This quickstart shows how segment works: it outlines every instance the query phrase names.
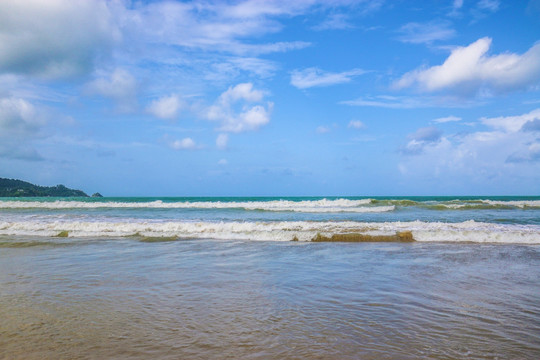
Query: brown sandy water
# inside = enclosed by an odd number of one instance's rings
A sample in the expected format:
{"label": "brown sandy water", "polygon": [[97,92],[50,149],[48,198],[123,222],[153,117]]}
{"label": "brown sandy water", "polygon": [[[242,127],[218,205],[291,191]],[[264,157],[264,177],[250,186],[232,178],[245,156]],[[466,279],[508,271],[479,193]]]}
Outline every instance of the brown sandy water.
{"label": "brown sandy water", "polygon": [[167,359],[414,359],[418,358],[451,359],[459,358],[540,359],[540,246],[426,243],[325,243],[208,241],[204,240],[143,242],[132,239],[17,239],[18,246],[13,238],[3,237],[0,248],[0,358],[5,359],[128,359],[146,358]]}

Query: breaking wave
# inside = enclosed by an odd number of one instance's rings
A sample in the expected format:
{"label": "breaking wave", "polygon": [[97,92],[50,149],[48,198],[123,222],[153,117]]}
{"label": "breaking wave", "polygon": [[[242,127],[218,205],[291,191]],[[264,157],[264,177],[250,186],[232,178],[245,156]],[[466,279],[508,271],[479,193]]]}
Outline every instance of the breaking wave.
{"label": "breaking wave", "polygon": [[301,200],[276,200],[232,201],[166,201],[161,200],[145,201],[89,201],[67,200],[46,201],[16,200],[0,201],[0,209],[99,209],[104,208],[135,209],[236,209],[250,211],[288,212],[311,213],[338,213],[342,212],[359,213],[374,213],[391,212],[397,209],[413,207],[431,210],[463,210],[502,209],[540,209],[540,200],[492,200],[486,199],[464,200],[460,199],[452,200],[423,200],[425,201],[406,199],[373,199],[369,198],[356,200],[340,198],[342,199]]}
{"label": "breaking wave", "polygon": [[382,200],[373,199],[372,203],[376,205],[386,206],[407,207],[418,207],[435,210],[462,210],[473,209],[477,210],[486,209],[540,209],[540,200],[490,200],[486,199],[470,200],[453,200],[435,201],[431,200],[427,201],[420,201],[403,199],[395,200],[394,199]]}
{"label": "breaking wave", "polygon": [[55,221],[35,220],[0,222],[0,235],[84,238],[89,237],[123,237],[138,236],[150,239],[156,238],[179,239],[251,240],[270,241],[288,241],[292,240],[309,241],[321,236],[329,238],[337,234],[356,234],[361,237],[391,237],[401,233],[410,232],[414,241],[431,242],[474,242],[540,244],[540,226],[536,225],[498,224],[469,221],[458,223],[426,222],[421,221],[372,223],[351,221],[334,222],[336,221],[318,222],[308,221],[242,222],[238,221],[228,222],[149,221],[133,219],[129,221]]}
{"label": "breaking wave", "polygon": [[147,202],[127,202],[105,201],[101,202],[69,201],[60,200],[54,201],[0,201],[0,208],[9,209],[85,209],[112,208],[157,209],[234,209],[268,211],[281,211],[317,213],[331,213],[344,212],[365,213],[388,212],[395,210],[395,205],[373,206],[371,199],[352,200],[346,199],[340,199],[332,200],[322,199],[320,200],[307,200],[299,201],[283,200],[261,201],[196,201],[166,202],[159,200]]}

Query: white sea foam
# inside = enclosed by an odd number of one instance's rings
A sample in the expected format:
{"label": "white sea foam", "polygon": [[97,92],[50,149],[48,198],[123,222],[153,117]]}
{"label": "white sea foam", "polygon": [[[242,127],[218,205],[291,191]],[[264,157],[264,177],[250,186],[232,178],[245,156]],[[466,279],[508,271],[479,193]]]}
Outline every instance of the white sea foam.
{"label": "white sea foam", "polygon": [[510,201],[488,200],[482,200],[482,202],[490,205],[501,206],[512,206],[522,208],[540,208],[540,200],[526,200]]}
{"label": "white sea foam", "polygon": [[134,219],[118,221],[72,221],[45,219],[29,219],[25,221],[0,221],[0,235],[31,236],[55,236],[66,230],[70,237],[122,237],[138,235],[148,237],[171,237],[201,239],[245,240],[288,241],[296,237],[299,241],[309,241],[319,234],[330,236],[335,234],[358,233],[368,235],[392,235],[398,232],[411,231],[415,241],[432,242],[478,242],[540,244],[540,225],[506,225],[469,221],[457,223],[423,222],[422,221],[369,223],[350,221],[336,222],[332,221],[324,222],[301,221],[283,222],[215,222],[155,221]]}
{"label": "white sea foam", "polygon": [[234,202],[220,201],[200,201],[192,202],[188,201],[176,202],[164,202],[160,200],[148,202],[105,202],[61,201],[60,200],[48,202],[32,201],[0,201],[0,208],[9,209],[66,209],[119,208],[160,209],[236,209],[270,211],[283,211],[317,213],[332,213],[343,212],[366,213],[389,212],[394,210],[395,206],[391,205],[385,206],[369,206],[371,203],[371,199],[352,200],[346,199],[338,199],[334,200],[323,199],[319,200],[292,201],[288,200]]}
{"label": "white sea foam", "polygon": [[540,208],[540,200],[481,200],[463,201],[455,200],[455,201],[430,204],[433,206],[441,206],[450,209],[461,209],[465,208],[472,209],[476,208],[480,209],[485,208],[515,208],[528,209],[526,208],[536,209]]}
{"label": "white sea foam", "polygon": [[294,201],[290,200],[248,201],[166,201],[159,200],[139,202],[103,201],[75,201],[67,200],[45,201],[20,201],[14,200],[0,201],[0,209],[96,209],[103,208],[148,209],[235,209],[269,211],[281,211],[315,213],[333,213],[344,212],[365,213],[390,212],[395,210],[396,206],[403,207],[414,206],[452,209],[475,208],[481,209],[490,208],[503,208],[510,207],[526,209],[540,209],[540,200],[469,200],[433,201],[421,202],[410,200],[375,200],[367,198],[358,200],[344,199],[327,199]]}

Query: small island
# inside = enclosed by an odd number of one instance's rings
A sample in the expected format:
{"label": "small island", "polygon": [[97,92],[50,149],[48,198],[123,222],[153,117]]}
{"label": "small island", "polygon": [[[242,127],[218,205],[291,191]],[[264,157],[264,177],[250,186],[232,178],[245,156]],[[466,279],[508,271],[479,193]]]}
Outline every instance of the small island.
{"label": "small island", "polygon": [[[0,197],[89,197],[85,192],[68,188],[63,185],[58,185],[50,187],[35,185],[25,181],[14,179],[0,178]],[[96,193],[95,195],[100,193]]]}

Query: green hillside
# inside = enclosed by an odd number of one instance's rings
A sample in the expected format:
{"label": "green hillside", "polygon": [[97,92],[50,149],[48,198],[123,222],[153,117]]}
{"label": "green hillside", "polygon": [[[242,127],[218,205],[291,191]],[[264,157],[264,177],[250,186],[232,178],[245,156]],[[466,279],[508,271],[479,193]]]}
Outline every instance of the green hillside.
{"label": "green hillside", "polygon": [[88,197],[87,194],[80,190],[69,189],[63,185],[59,185],[50,187],[35,185],[21,180],[0,178],[0,197]]}

